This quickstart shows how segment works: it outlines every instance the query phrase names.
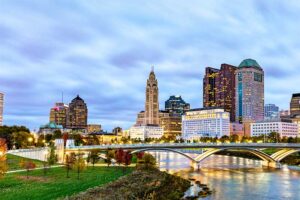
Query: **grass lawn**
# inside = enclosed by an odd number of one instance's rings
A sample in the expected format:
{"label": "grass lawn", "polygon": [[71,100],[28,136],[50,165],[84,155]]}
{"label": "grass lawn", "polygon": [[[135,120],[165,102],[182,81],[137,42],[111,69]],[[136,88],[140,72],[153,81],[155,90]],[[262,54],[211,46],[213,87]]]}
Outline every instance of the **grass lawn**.
{"label": "grass lawn", "polygon": [[[60,168],[53,168],[48,171],[46,176],[43,175],[43,170],[38,170],[30,171],[28,181],[26,178],[26,172],[21,172],[17,173],[7,174],[0,180],[0,199],[3,200],[36,200],[44,199],[42,200],[61,198],[78,193],[92,187],[102,185],[115,180],[122,176],[123,176],[123,167],[89,167],[79,175],[81,179],[77,180],[77,174],[75,170],[70,170],[70,178],[66,178],[66,169],[62,167]],[[124,172],[128,174],[134,170],[131,168],[127,168],[126,172]]]}
{"label": "grass lawn", "polygon": [[10,171],[22,169],[20,166],[20,162],[22,159],[25,160],[30,160],[35,163],[37,168],[39,167],[43,167],[43,162],[38,160],[34,160],[21,157],[10,154],[6,154],[7,158],[8,171]]}

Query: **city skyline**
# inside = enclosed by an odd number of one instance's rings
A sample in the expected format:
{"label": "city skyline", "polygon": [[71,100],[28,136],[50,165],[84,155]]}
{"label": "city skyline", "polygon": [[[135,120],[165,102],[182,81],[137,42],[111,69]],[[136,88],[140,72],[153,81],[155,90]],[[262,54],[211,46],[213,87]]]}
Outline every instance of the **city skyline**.
{"label": "city skyline", "polygon": [[[32,129],[48,122],[49,110],[55,102],[59,102],[63,91],[67,103],[78,94],[85,100],[89,108],[89,123],[98,123],[103,125],[104,129],[110,130],[117,125],[128,129],[135,120],[136,113],[144,109],[144,83],[153,64],[157,77],[160,81],[160,94],[159,101],[161,106],[172,95],[181,95],[186,102],[191,104],[191,108],[202,108],[202,79],[207,66],[219,68],[222,63],[238,66],[243,59],[252,58],[258,61],[265,71],[265,103],[274,103],[282,109],[288,109],[292,93],[298,93],[297,87],[300,83],[297,70],[299,49],[297,39],[300,29],[294,26],[299,16],[296,12],[299,5],[290,3],[276,4],[256,1],[252,3],[246,1],[241,5],[235,5],[223,2],[218,4],[206,2],[185,5],[184,1],[176,2],[178,9],[169,5],[175,5],[169,1],[163,1],[158,5],[136,2],[134,6],[127,5],[125,10],[117,3],[75,2],[68,4],[52,5],[51,3],[27,2],[11,3],[7,1],[0,7],[0,69],[0,92],[5,93],[4,124],[26,125]],[[16,12],[7,12],[12,9]],[[183,10],[189,10],[188,14]],[[135,34],[131,34],[131,28]]]}

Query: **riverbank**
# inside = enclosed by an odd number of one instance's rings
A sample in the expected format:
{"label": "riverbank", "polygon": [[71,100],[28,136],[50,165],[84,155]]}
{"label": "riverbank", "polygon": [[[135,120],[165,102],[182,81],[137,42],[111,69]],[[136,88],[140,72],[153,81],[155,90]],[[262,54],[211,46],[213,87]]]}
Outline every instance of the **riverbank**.
{"label": "riverbank", "polygon": [[190,181],[184,179],[177,176],[171,175],[165,172],[162,172],[157,169],[150,169],[148,170],[137,170],[132,173],[106,185],[102,187],[97,187],[93,188],[81,193],[74,196],[68,197],[64,200],[94,200],[99,199],[103,200],[122,199],[130,199],[134,200],[143,199],[149,199],[170,200],[181,199],[184,195],[185,192],[191,185]]}

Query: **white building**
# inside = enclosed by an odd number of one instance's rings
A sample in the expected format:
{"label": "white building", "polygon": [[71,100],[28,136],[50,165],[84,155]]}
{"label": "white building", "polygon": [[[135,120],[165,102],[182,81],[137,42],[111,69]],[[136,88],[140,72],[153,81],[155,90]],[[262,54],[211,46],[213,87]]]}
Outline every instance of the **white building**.
{"label": "white building", "polygon": [[229,112],[225,112],[224,109],[193,109],[188,111],[183,115],[182,120],[182,135],[183,139],[188,140],[198,139],[202,137],[221,137],[225,135],[230,136],[230,116]]}
{"label": "white building", "polygon": [[136,125],[134,126],[132,126],[129,131],[130,137],[132,139],[138,139],[144,140],[147,138],[153,138],[158,139],[162,137],[163,135],[163,128],[159,127],[161,126],[151,125],[139,125],[141,126]]}
{"label": "white building", "polygon": [[280,137],[297,137],[298,135],[298,125],[294,123],[282,122],[258,122],[256,123],[251,123],[251,136],[256,136],[267,135],[273,132],[279,133]]}

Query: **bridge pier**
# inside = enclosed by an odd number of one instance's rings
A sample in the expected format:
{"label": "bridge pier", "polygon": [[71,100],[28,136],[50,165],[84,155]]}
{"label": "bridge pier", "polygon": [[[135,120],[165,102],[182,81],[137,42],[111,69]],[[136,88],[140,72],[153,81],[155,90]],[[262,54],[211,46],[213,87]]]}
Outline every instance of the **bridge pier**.
{"label": "bridge pier", "polygon": [[191,163],[191,167],[194,169],[198,169],[196,170],[199,171],[201,167],[200,162],[196,162],[192,161]]}
{"label": "bridge pier", "polygon": [[275,168],[276,169],[280,169],[281,168],[281,164],[278,162],[263,161],[262,165],[266,167]]}

